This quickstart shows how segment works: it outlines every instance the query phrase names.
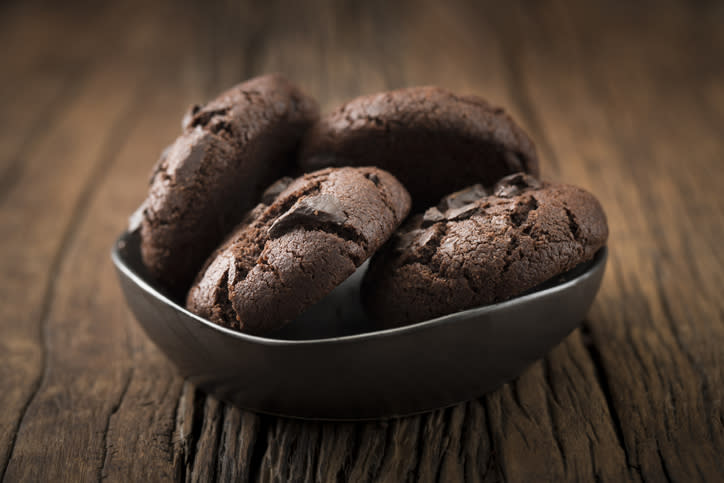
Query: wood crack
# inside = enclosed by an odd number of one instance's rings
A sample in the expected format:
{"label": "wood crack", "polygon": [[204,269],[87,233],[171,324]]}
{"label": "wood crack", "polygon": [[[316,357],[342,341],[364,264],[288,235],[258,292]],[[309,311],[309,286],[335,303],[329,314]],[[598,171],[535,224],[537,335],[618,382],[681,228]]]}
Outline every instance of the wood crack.
{"label": "wood crack", "polygon": [[102,451],[98,473],[98,481],[105,479],[104,473],[108,452],[108,442],[107,438],[113,416],[117,413],[129,389],[135,369],[133,366],[129,371],[118,399],[112,407],[110,412],[107,418],[102,437]]}
{"label": "wood crack", "polygon": [[492,432],[493,432],[491,421],[492,421],[489,401],[487,397],[480,400],[483,407],[486,421],[486,425],[487,430],[486,433],[488,441],[488,446],[490,449],[488,453],[488,460],[486,463],[486,468],[483,479],[495,468],[497,467],[497,472],[501,480],[508,480],[508,476],[506,473],[506,469],[504,465],[498,465],[495,457],[496,453],[496,446]]}
{"label": "wood crack", "polygon": [[548,388],[544,397],[546,411],[551,422],[551,432],[554,442],[559,453],[561,462],[563,466],[563,471],[566,472],[568,464],[563,444],[561,440],[561,432],[554,415],[554,413],[551,407],[551,400],[560,408],[560,404],[555,394],[555,391],[552,379],[552,370],[549,357],[545,357],[542,362],[543,368],[542,368],[545,381]]}
{"label": "wood crack", "polygon": [[362,445],[363,433],[359,427],[353,430],[354,435],[351,439],[351,445],[347,453],[346,457],[337,474],[337,481],[340,482],[348,481],[353,467],[354,462],[360,453],[360,449]]}
{"label": "wood crack", "polygon": [[626,457],[627,465],[631,468],[635,469],[641,475],[639,467],[631,463],[629,454],[626,447],[622,423],[616,410],[613,400],[613,396],[606,377],[605,366],[599,351],[595,344],[590,334],[590,328],[585,321],[581,329],[584,335],[582,345],[588,354],[594,369],[594,374],[603,395],[619,445],[622,449]]}
{"label": "wood crack", "polygon": [[[180,395],[177,401],[172,434],[178,430],[178,448],[172,436],[171,439],[172,448],[174,448],[173,465],[174,476],[177,481],[186,481],[187,470],[189,465],[189,450],[191,443],[189,439],[191,432],[186,433],[185,429],[188,410],[187,409],[189,404],[193,405],[194,390],[189,382],[184,382],[181,387]],[[193,410],[191,416],[192,420],[190,425],[193,425]],[[191,399],[189,402],[189,395]]]}
{"label": "wood crack", "polygon": [[440,456],[435,473],[435,481],[442,481],[442,472],[446,453],[448,452],[451,444],[450,439],[452,416],[453,408],[448,408],[443,410],[443,428],[441,432],[443,439],[440,450]]}
{"label": "wood crack", "polygon": [[416,445],[415,452],[416,458],[415,477],[414,479],[419,481],[422,477],[421,471],[422,469],[422,462],[424,453],[425,433],[425,423],[421,415],[418,419],[418,428]]}
{"label": "wood crack", "polygon": [[216,428],[215,451],[216,459],[215,463],[211,468],[211,478],[218,481],[221,469],[221,463],[223,459],[224,450],[222,448],[223,427],[226,416],[227,408],[223,402],[219,402],[218,414],[218,418],[216,422]]}
{"label": "wood crack", "polygon": [[[654,283],[659,300],[662,312],[674,337],[673,338],[679,351],[683,354],[693,370],[699,375],[699,388],[701,392],[702,402],[709,415],[713,413],[711,401],[712,397],[706,376],[690,351],[681,340],[681,334],[664,289],[660,263],[658,259],[654,261],[654,270],[655,276]],[[711,420],[707,419],[708,422],[707,429],[709,437],[713,438]]]}
{"label": "wood crack", "polygon": [[[471,425],[463,425],[460,432],[460,437],[458,451],[458,457],[460,460],[464,475],[469,474],[469,464],[467,456],[465,452],[466,445],[465,443],[467,434]],[[462,420],[463,422],[467,421],[470,416],[471,405],[477,403],[474,401],[470,401],[463,404],[463,411]]]}
{"label": "wood crack", "polygon": [[666,462],[661,452],[661,449],[657,447],[656,453],[657,453],[660,463],[664,476],[668,482],[673,482],[674,480],[670,474],[667,467]]}
{"label": "wood crack", "polygon": [[[128,391],[135,372],[135,366],[131,366],[127,372],[127,376],[118,399],[116,403],[112,407],[111,411],[107,418],[102,438],[102,452],[100,460],[101,465],[99,469],[98,476],[99,482],[106,477],[103,476],[105,468],[108,452],[108,443],[107,439],[112,419],[114,415],[118,412],[125,397]],[[130,334],[126,331],[126,341],[129,357],[133,360],[134,349],[131,343]],[[168,392],[169,387],[167,387]]]}
{"label": "wood crack", "polygon": [[192,405],[193,409],[192,416],[191,429],[188,435],[188,450],[185,456],[184,476],[186,476],[186,479],[193,476],[196,458],[203,428],[205,408],[208,398],[198,389],[194,387]]}
{"label": "wood crack", "polygon": [[[5,474],[10,461],[11,461],[15,447],[17,438],[28,409],[30,405],[35,398],[41,387],[45,372],[44,369],[43,375],[35,381],[31,390],[30,396],[22,408],[18,422],[15,427],[12,434],[13,434],[7,453],[7,459],[3,464],[2,471],[0,471],[0,481],[5,482]],[[45,366],[46,353],[45,344],[43,344],[42,359],[43,366]]]}
{"label": "wood crack", "polygon": [[269,434],[271,430],[273,422],[276,422],[273,417],[269,416],[261,415],[259,425],[257,429],[257,436],[253,444],[249,461],[249,468],[248,473],[250,482],[260,481],[260,477],[262,473],[263,460],[268,448]]}

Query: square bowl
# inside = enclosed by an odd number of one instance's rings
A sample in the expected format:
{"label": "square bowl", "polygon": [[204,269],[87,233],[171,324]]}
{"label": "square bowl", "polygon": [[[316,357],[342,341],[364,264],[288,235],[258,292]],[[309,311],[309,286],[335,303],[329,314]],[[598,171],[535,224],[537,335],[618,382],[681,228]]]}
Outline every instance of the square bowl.
{"label": "square bowl", "polygon": [[141,261],[139,234],[126,232],[117,239],[111,254],[127,303],[145,332],[176,366],[180,374],[202,389],[239,407],[262,413],[309,419],[350,420],[386,418],[423,412],[479,397],[512,379],[555,346],[583,320],[599,288],[606,265],[607,249],[602,247],[592,260],[569,272],[562,282],[548,283],[537,289],[508,301],[467,310],[411,325],[392,329],[339,336],[289,339],[257,337],[221,327],[197,316],[166,296],[150,282]]}

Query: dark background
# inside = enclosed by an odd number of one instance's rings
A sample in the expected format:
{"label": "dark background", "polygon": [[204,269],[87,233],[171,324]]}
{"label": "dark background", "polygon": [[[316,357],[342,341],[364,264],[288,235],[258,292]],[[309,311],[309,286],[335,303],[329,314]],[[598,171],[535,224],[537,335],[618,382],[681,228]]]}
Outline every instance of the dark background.
{"label": "dark background", "polygon": [[[130,2],[117,3],[3,2],[0,6],[0,457],[0,476],[9,481],[272,479],[369,480],[441,479],[498,480],[724,480],[721,456],[724,452],[724,254],[724,4],[717,2],[503,2]],[[557,348],[513,382],[480,399],[426,415],[385,422],[347,424],[302,422],[256,415],[219,403],[184,382],[136,325],[121,298],[108,255],[111,244],[145,194],[147,177],[158,154],[179,132],[185,108],[253,75],[278,70],[316,96],[326,110],[353,96],[409,85],[432,84],[482,96],[505,107],[530,133],[541,153],[543,177],[579,185],[598,195],[608,214],[611,232],[609,264],[603,286],[586,322]]]}

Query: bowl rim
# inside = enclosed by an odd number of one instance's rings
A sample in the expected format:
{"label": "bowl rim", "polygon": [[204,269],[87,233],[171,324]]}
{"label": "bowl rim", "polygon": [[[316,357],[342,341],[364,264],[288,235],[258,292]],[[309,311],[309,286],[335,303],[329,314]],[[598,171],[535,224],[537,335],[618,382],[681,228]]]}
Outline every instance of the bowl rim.
{"label": "bowl rim", "polygon": [[464,310],[408,325],[356,334],[325,338],[291,340],[266,337],[248,334],[224,327],[207,320],[189,311],[166,296],[155,288],[127,264],[121,252],[124,244],[132,243],[131,236],[132,232],[124,231],[115,241],[111,250],[111,258],[117,270],[151,296],[204,326],[228,336],[252,343],[268,346],[286,346],[331,345],[343,343],[359,342],[409,334],[430,329],[448,323],[465,316],[479,317],[492,312],[547,296],[567,289],[581,280],[593,276],[608,257],[607,244],[600,248],[588,262],[583,262],[590,264],[584,272],[566,281],[550,287],[515,297],[505,301]]}

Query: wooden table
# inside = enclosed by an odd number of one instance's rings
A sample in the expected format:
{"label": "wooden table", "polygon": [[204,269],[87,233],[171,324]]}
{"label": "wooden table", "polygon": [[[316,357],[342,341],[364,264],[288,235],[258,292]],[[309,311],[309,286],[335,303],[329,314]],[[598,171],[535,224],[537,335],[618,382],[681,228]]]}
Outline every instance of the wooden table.
{"label": "wooden table", "polygon": [[[3,3],[0,7],[0,264],[0,474],[5,481],[300,480],[569,480],[724,481],[724,108],[724,9],[721,3],[630,5],[624,2],[585,5],[549,2],[501,7],[499,2],[473,5],[431,1],[392,6],[382,0],[342,3],[321,0],[313,2],[195,5],[142,2],[103,6],[93,1],[73,9],[62,3]],[[318,97],[326,109],[359,94],[410,85],[434,84],[483,96],[509,109],[537,141],[545,178],[581,185],[599,196],[610,218],[610,261],[601,291],[584,325],[517,380],[480,399],[421,416],[357,424],[316,423],[261,416],[225,405],[186,384],[142,332],[124,304],[109,258],[110,245],[145,194],[147,176],[160,150],[177,135],[185,107],[250,76],[271,71],[281,71]]]}

